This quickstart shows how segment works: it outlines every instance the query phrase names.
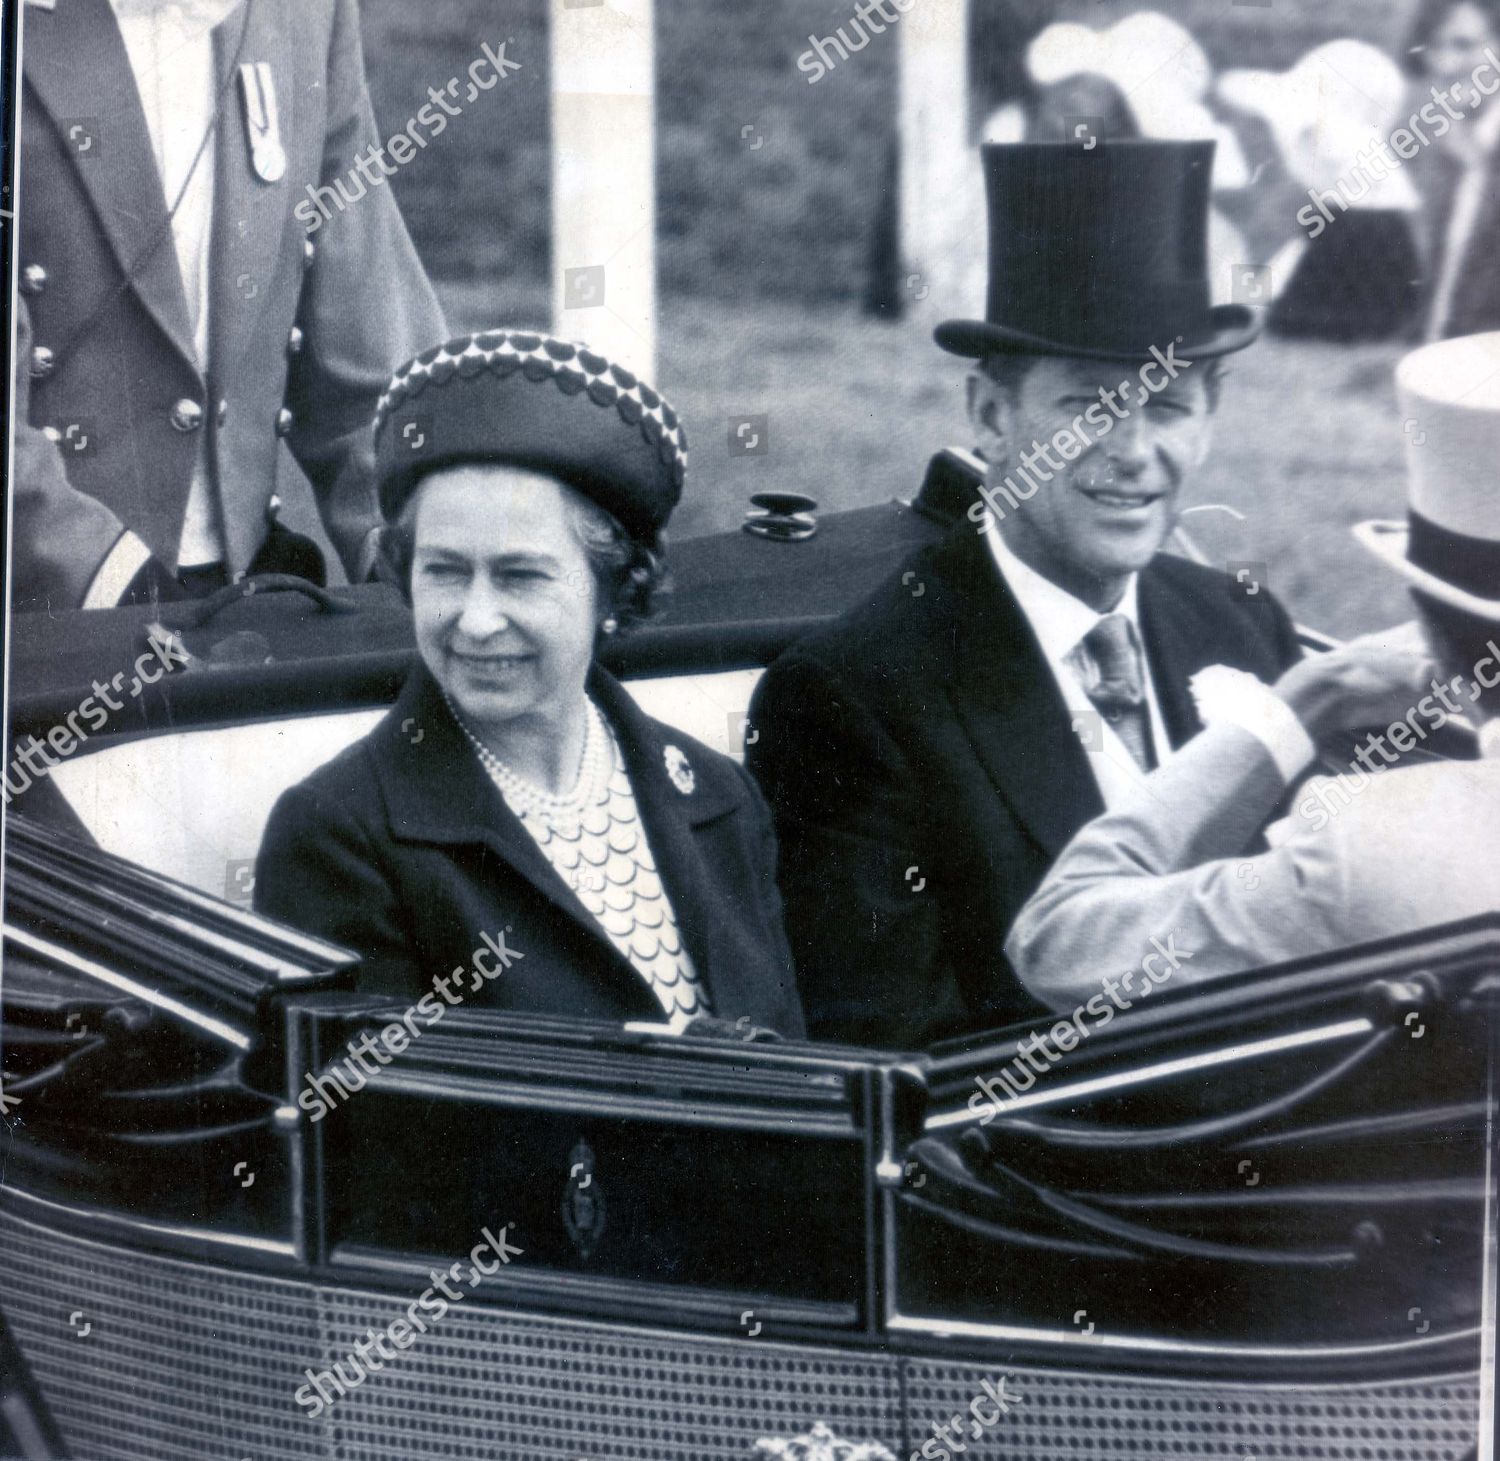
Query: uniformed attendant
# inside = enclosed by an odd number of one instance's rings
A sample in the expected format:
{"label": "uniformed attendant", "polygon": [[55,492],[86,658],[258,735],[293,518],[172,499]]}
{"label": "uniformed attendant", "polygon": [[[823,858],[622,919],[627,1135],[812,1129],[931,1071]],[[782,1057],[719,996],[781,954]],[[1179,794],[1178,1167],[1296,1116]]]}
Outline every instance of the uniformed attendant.
{"label": "uniformed attendant", "polygon": [[277,523],[276,470],[282,440],[310,479],[326,529],[352,579],[369,574],[377,519],[368,425],[392,365],[444,331],[440,310],[388,188],[381,186],[310,234],[292,213],[307,188],[347,174],[378,139],[365,81],[355,0],[31,0],[24,8],[13,586],[15,608],[60,610],[211,591],[247,571],[322,572],[316,546]]}
{"label": "uniformed attendant", "polygon": [[770,813],[750,776],[732,760],[646,715],[594,659],[600,642],[645,612],[663,569],[661,533],[683,487],[687,452],[677,414],[649,385],[590,350],[538,334],[498,329],[428,350],[401,369],[378,409],[375,440],[389,565],[411,600],[420,659],[391,712],[368,736],[283,795],[272,812],[257,865],[256,900],[260,910],[360,953],[360,989],[419,1001],[493,939],[520,955],[465,985],[464,999],[495,1008],[613,1021],[648,1020],[681,1029],[710,1020],[801,1036],[804,1024],[781,919]]}

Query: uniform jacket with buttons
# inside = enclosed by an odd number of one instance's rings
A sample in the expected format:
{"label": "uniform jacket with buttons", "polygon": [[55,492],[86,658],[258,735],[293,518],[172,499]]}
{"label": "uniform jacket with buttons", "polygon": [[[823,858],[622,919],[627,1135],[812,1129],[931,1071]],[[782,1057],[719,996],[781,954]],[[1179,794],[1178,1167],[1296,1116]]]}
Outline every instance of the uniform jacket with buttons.
{"label": "uniform jacket with buttons", "polygon": [[[27,609],[78,607],[104,558],[128,528],[168,567],[174,569],[199,443],[207,435],[208,469],[231,574],[246,568],[265,538],[281,437],[311,481],[329,535],[351,575],[366,568],[367,539],[378,522],[370,434],[375,401],[400,362],[447,336],[442,314],[385,182],[311,231],[292,212],[313,185],[350,177],[357,155],[379,141],[366,88],[355,0],[243,0],[213,35],[219,100],[210,273],[208,376],[199,368],[164,195],[132,69],[109,0],[56,0],[55,8],[25,5],[21,131],[14,543],[15,604]],[[263,181],[253,165],[236,61],[270,66],[287,166],[278,182]]]}
{"label": "uniform jacket with buttons", "polygon": [[[466,740],[429,673],[418,666],[389,714],[369,735],[283,795],[272,812],[256,868],[255,905],[265,913],[361,954],[360,990],[414,1000],[431,991],[433,978],[467,966],[486,932],[523,956],[468,998],[487,1007],[606,1021],[665,1019],[660,1003],[508,807]],[[803,1036],[804,1022],[781,917],[770,814],[754,782],[734,761],[642,713],[619,683],[597,671],[589,688],[618,741],[653,857],[713,1015]]]}

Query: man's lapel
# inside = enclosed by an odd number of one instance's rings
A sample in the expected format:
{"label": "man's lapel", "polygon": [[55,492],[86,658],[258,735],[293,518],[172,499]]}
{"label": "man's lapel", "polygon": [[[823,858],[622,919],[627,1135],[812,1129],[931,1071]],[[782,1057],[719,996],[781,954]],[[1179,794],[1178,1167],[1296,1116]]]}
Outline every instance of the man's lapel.
{"label": "man's lapel", "polygon": [[[290,196],[296,169],[291,153],[301,99],[294,77],[291,0],[248,0],[215,30],[215,66],[223,100],[215,146],[215,218],[211,269],[210,358],[220,379],[240,356],[238,343],[253,331],[272,289],[283,237],[293,217]],[[249,117],[239,68],[263,62],[273,95],[277,128],[286,160],[281,179],[271,183],[259,176],[253,163]],[[240,47],[240,24],[249,26]]]}
{"label": "man's lapel", "polygon": [[939,581],[929,611],[951,624],[951,658],[946,668],[949,698],[989,778],[1034,839],[1055,857],[1083,824],[1105,810],[1085,750],[1030,625],[1007,588],[981,534],[964,523],[940,546],[935,563]]}
{"label": "man's lapel", "polygon": [[[60,0],[53,10],[23,6],[25,78],[58,130],[76,174],[95,211],[104,234],[143,305],[190,364],[197,361],[183,285],[172,240],[166,202],[142,106],[124,43],[108,0]],[[111,279],[96,283],[101,295],[115,287]]]}
{"label": "man's lapel", "polygon": [[1220,655],[1212,622],[1181,597],[1153,564],[1141,572],[1137,586],[1142,635],[1162,716],[1173,750],[1181,746],[1203,729],[1188,683],[1197,671],[1225,656]]}

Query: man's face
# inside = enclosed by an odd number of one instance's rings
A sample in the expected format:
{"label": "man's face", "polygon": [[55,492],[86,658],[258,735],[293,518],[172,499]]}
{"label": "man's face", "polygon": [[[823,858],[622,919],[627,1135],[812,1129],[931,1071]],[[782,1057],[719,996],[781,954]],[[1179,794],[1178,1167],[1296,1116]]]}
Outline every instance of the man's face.
{"label": "man's face", "polygon": [[[1026,460],[1036,492],[999,516],[1000,532],[1017,555],[1055,582],[1077,593],[1079,581],[1113,581],[1145,567],[1161,548],[1178,520],[1185,477],[1205,458],[1212,430],[1206,366],[1190,366],[1180,358],[1175,382],[1161,366],[1151,365],[1145,385],[1138,365],[1060,357],[1038,357],[1018,385],[999,385],[979,370],[970,379],[970,413],[979,447],[990,464],[990,483],[997,488],[1007,477],[1023,493],[1031,490],[1020,470]],[[1054,446],[1062,429],[1072,437]]]}

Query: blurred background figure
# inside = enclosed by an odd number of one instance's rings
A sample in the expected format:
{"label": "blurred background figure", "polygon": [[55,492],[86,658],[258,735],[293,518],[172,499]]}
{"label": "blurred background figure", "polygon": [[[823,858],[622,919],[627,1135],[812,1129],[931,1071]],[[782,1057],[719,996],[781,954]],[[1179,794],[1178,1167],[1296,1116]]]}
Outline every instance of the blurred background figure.
{"label": "blurred background figure", "polygon": [[[1129,139],[1216,141],[1213,184],[1216,192],[1244,188],[1250,177],[1237,134],[1203,104],[1212,87],[1213,67],[1189,29],[1159,11],[1140,11],[1101,31],[1076,23],[1049,24],[1027,47],[1021,93],[989,114],[980,142],[1066,141],[1087,149]],[[1209,225],[1210,281],[1214,303],[1233,302],[1236,270],[1250,255],[1243,236],[1223,213],[1213,209]],[[965,255],[954,267],[963,279],[962,297],[967,303],[983,296],[987,263],[972,246],[972,240],[984,237],[984,202],[978,148],[974,149],[965,197],[971,224],[964,231]]]}
{"label": "blurred background figure", "polygon": [[1313,49],[1287,71],[1236,70],[1225,73],[1217,91],[1222,100],[1268,127],[1280,165],[1305,194],[1296,217],[1285,216],[1269,265],[1270,329],[1283,336],[1345,341],[1390,339],[1407,331],[1417,307],[1421,267],[1414,230],[1418,196],[1411,177],[1367,150],[1380,147],[1409,115],[1407,87],[1395,62],[1373,45],[1344,38]]}
{"label": "blurred background figure", "polygon": [[1500,54],[1500,0],[1424,0],[1407,43],[1406,64],[1423,101],[1432,89],[1448,90],[1457,113],[1468,116],[1412,161],[1413,177],[1423,197],[1420,234],[1426,266],[1418,333],[1430,341],[1500,328],[1500,137],[1500,70],[1491,59]]}
{"label": "blurred background figure", "polygon": [[1205,105],[1215,73],[1206,53],[1188,28],[1159,11],[1139,11],[1100,32],[1076,23],[1055,23],[1041,32],[1027,50],[1027,72],[1032,84],[1031,96],[1022,100],[1027,112],[1028,140],[1077,140],[1076,126],[1065,131],[1067,119],[1100,115],[1110,135],[1147,137],[1156,140],[1216,140],[1216,187],[1243,187],[1249,176],[1236,134]]}

